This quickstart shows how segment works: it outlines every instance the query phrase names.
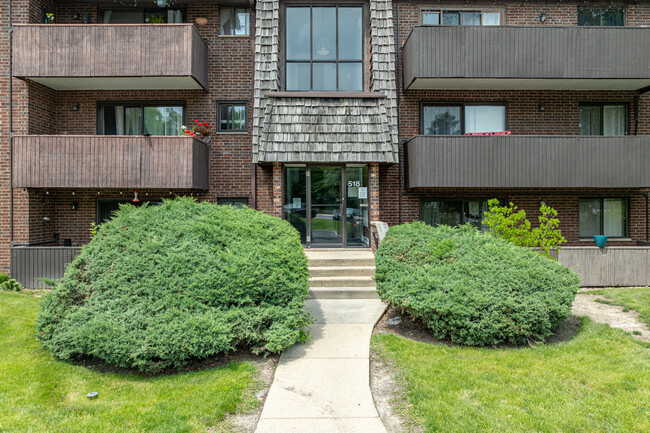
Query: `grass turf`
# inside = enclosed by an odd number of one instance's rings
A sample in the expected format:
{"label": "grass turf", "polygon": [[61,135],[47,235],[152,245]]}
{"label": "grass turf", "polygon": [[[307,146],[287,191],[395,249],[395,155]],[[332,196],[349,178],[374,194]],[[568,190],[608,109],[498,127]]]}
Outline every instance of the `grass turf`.
{"label": "grass turf", "polygon": [[[55,359],[37,342],[34,325],[40,299],[29,293],[0,293],[0,433],[61,432],[71,433],[80,432],[205,432],[208,426],[214,425],[228,413],[249,404],[254,397],[251,391],[257,385],[254,377],[255,367],[248,363],[234,362],[225,366],[201,371],[162,376],[144,376],[133,374],[101,373]],[[85,395],[93,391],[100,393],[98,398],[90,400]]]}
{"label": "grass turf", "polygon": [[650,328],[650,288],[618,288],[616,289],[611,289],[592,291],[588,293],[595,294],[599,294],[604,296],[608,299],[607,303],[615,305],[623,306],[625,310],[634,310],[640,313],[640,317]]}
{"label": "grass turf", "polygon": [[419,343],[390,334],[376,335],[372,340],[373,351],[391,362],[398,370],[407,394],[409,416],[423,426],[425,432],[590,432],[635,432],[650,431],[650,350],[649,345],[636,341],[621,331],[583,319],[578,336],[569,341],[535,348],[499,349],[452,347]]}

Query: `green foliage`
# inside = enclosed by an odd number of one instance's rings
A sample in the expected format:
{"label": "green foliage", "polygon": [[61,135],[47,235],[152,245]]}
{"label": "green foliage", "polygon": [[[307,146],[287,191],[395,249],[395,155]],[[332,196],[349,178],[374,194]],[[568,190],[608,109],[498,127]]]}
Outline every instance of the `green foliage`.
{"label": "green foliage", "polygon": [[579,287],[579,276],[555,261],[548,260],[531,250],[517,247],[503,239],[482,233],[470,225],[453,228],[448,226],[432,227],[420,222],[391,227],[382,243],[376,257],[376,272],[377,290],[382,299],[418,318],[440,338],[467,345],[524,344],[528,339],[542,340],[550,335],[570,313],[572,303]]}
{"label": "green foliage", "polygon": [[196,202],[188,197],[165,201],[159,206],[121,206],[111,220],[99,226],[97,233],[68,267],[64,276],[43,302],[37,323],[39,336],[44,346],[60,359],[72,359],[81,355],[95,356],[115,365],[153,372],[186,364],[190,359],[208,357],[244,348],[256,353],[270,352],[278,353],[304,338],[304,318],[302,308],[308,295],[308,277],[307,264],[297,232],[287,222],[253,210]]}
{"label": "green foliage", "polygon": [[23,290],[23,286],[14,279],[10,279],[8,275],[0,272],[0,291],[18,292]]}
{"label": "green foliage", "polygon": [[530,248],[537,248],[543,256],[551,258],[551,251],[559,252],[562,244],[567,242],[561,234],[556,210],[544,204],[540,205],[539,227],[531,228],[531,222],[527,220],[525,211],[521,210],[517,211],[517,207],[510,203],[508,207],[500,205],[497,199],[488,200],[489,211],[484,214],[484,224],[489,227],[491,233],[508,241],[515,245]]}

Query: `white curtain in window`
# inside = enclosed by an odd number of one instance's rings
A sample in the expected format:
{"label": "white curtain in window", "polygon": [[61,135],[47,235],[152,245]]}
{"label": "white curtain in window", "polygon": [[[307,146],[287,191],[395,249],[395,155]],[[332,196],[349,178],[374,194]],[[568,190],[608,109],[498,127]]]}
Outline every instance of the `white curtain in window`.
{"label": "white curtain in window", "polygon": [[182,23],[182,12],[179,10],[168,10],[168,18],[167,22],[170,23]]}
{"label": "white curtain in window", "polygon": [[625,135],[625,105],[605,105],[603,108],[603,135],[610,136]]}
{"label": "white curtain in window", "polygon": [[116,106],[114,107],[115,111],[116,135],[124,135],[124,107],[122,106]]}
{"label": "white curtain in window", "polygon": [[498,132],[505,131],[505,106],[491,105],[480,106],[478,105],[469,105],[465,107],[465,133],[494,132]]}
{"label": "white curtain in window", "polygon": [[621,237],[625,236],[626,220],[626,215],[627,211],[626,206],[626,201],[622,199],[604,199],[603,208],[603,219],[604,229],[603,234],[612,237]]}
{"label": "white curtain in window", "polygon": [[486,13],[482,13],[482,25],[487,26],[496,26],[500,25],[500,13],[496,12],[484,12]]}

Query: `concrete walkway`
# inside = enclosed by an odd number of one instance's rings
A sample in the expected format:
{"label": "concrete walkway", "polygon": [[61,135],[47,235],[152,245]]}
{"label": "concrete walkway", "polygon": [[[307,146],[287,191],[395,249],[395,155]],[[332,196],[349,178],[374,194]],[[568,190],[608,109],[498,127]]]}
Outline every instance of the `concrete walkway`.
{"label": "concrete walkway", "polygon": [[255,433],[387,433],[375,407],[369,385],[369,343],[373,327],[385,310],[385,305],[377,299],[342,299],[339,293],[331,292],[335,298],[308,299],[305,307],[318,321],[311,329],[311,342],[307,344],[297,344],[282,354]]}

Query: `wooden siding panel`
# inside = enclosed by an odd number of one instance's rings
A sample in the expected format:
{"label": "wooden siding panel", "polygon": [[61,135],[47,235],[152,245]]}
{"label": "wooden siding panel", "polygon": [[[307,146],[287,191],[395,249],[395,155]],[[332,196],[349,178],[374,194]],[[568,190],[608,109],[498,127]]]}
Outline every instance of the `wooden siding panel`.
{"label": "wooden siding panel", "polygon": [[151,136],[42,136],[15,136],[14,141],[14,186],[32,188],[47,187],[58,188],[162,188],[207,189],[209,184],[209,163],[208,148],[206,144],[190,137],[172,136],[167,137]]}
{"label": "wooden siding panel", "polygon": [[15,247],[11,249],[12,261],[11,276],[27,288],[34,289],[47,287],[39,278],[57,279],[62,278],[67,264],[71,263],[81,250],[81,247]]}
{"label": "wooden siding panel", "polygon": [[650,286],[650,248],[633,246],[627,247],[607,247],[602,249],[594,247],[564,247],[559,254],[559,262],[568,267],[575,267],[575,272],[581,275],[581,286],[585,287],[640,286]]}
{"label": "wooden siding panel", "polygon": [[416,26],[405,43],[404,52],[404,82],[407,87],[416,78],[491,78],[556,79],[637,79],[650,78],[650,28],[627,27],[597,28],[582,27],[436,26]]}
{"label": "wooden siding panel", "polygon": [[407,175],[410,188],[421,187],[500,187],[517,188],[542,187],[561,188],[600,187],[605,188],[650,187],[650,136],[591,137],[573,136],[417,136],[406,144],[408,163]]}
{"label": "wooden siding panel", "polygon": [[35,24],[23,25],[14,26],[13,72],[16,77],[38,77],[42,78],[65,77],[192,77],[204,88],[208,88],[208,48],[192,24],[68,24],[46,25]]}

